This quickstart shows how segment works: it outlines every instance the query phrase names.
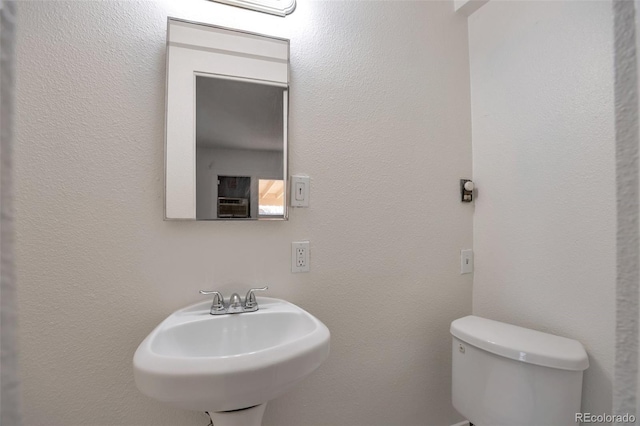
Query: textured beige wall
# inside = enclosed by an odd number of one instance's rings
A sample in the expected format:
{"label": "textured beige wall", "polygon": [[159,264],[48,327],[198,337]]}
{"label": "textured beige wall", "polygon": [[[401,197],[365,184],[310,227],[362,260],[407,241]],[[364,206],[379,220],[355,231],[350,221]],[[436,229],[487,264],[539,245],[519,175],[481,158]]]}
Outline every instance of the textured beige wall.
{"label": "textured beige wall", "polygon": [[617,239],[616,334],[615,370],[613,384],[613,412],[640,415],[640,400],[638,391],[640,387],[640,379],[638,343],[639,339],[639,296],[640,274],[639,191],[639,109],[638,98],[640,59],[637,47],[640,41],[640,19],[638,15],[640,1],[613,2],[615,53],[615,93],[617,196]]}
{"label": "textured beige wall", "polygon": [[[300,2],[295,13],[284,20],[206,1],[157,2],[19,2],[18,30],[16,197],[21,356],[26,426],[155,425],[205,425],[202,415],[173,409],[140,395],[133,382],[131,360],[137,345],[157,323],[174,310],[199,300],[198,288],[232,291],[269,283],[269,295],[293,301],[320,318],[332,331],[332,351],[328,361],[293,392],[268,404],[265,425],[449,425],[459,419],[450,406],[450,321],[471,312],[471,275],[459,276],[459,249],[472,246],[472,206],[458,202],[458,178],[471,175],[469,84],[466,19],[453,14],[453,2]],[[162,222],[165,28],[167,15],[291,37],[292,69],[290,129],[290,172],[312,175],[312,208],[292,211],[289,222]],[[311,274],[290,274],[290,241],[311,240]]]}
{"label": "textured beige wall", "polygon": [[469,28],[473,130],[473,173],[480,192],[476,202],[474,220],[475,271],[473,297],[473,314],[578,339],[586,347],[591,364],[584,377],[583,410],[594,413],[611,413],[615,328],[616,234],[615,142],[613,95],[613,19],[611,1],[582,2],[491,1],[469,18]]}

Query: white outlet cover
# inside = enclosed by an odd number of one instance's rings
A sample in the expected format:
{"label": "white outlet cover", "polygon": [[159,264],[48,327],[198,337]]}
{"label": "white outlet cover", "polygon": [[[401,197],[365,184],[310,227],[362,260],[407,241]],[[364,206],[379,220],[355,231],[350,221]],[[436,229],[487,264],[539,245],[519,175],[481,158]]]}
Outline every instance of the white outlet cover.
{"label": "white outlet cover", "polygon": [[301,241],[299,242],[292,242],[291,253],[291,269],[292,273],[310,272],[309,241]]}

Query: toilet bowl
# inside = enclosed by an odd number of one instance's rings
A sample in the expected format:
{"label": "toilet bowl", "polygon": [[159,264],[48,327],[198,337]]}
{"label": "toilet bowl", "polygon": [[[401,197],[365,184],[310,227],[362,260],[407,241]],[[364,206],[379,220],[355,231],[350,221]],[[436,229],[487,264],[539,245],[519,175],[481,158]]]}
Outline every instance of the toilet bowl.
{"label": "toilet bowl", "polygon": [[574,340],[479,317],[468,316],[452,322],[450,331],[453,337],[452,350],[452,401],[454,408],[476,426],[561,426],[576,425],[576,413],[580,413],[583,373],[589,366],[587,354],[581,343]]}

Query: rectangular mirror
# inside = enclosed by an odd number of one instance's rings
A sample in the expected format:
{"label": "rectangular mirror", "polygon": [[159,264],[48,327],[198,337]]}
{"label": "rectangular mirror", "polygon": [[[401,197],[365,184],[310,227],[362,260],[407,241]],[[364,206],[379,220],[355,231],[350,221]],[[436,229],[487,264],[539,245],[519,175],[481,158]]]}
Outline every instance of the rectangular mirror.
{"label": "rectangular mirror", "polygon": [[167,94],[165,164],[165,219],[230,220],[287,220],[287,149],[289,53],[289,42],[285,40],[200,24],[170,18],[168,28],[167,67]]}

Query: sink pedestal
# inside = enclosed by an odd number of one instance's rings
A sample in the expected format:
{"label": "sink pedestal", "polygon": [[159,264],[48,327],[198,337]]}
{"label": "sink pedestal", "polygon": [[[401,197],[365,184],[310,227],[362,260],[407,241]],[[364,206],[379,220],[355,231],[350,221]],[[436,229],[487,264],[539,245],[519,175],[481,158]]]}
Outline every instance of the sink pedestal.
{"label": "sink pedestal", "polygon": [[265,403],[253,407],[241,410],[222,412],[209,412],[213,422],[214,426],[260,426],[262,423],[262,418],[267,404]]}

